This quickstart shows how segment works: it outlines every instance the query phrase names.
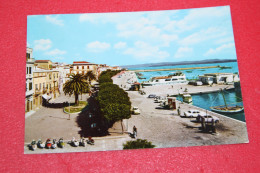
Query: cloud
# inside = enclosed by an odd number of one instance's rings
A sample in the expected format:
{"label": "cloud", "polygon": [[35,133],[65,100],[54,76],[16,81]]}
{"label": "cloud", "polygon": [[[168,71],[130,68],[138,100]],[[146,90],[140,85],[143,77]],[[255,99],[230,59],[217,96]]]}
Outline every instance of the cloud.
{"label": "cloud", "polygon": [[87,50],[91,52],[102,52],[108,50],[110,48],[110,44],[105,42],[102,42],[96,41],[94,42],[88,43],[86,46]]}
{"label": "cloud", "polygon": [[115,44],[114,43],[114,48],[117,49],[121,49],[126,48],[126,43],[124,42],[119,42]]}
{"label": "cloud", "polygon": [[124,52],[124,54],[131,55],[138,60],[145,61],[149,60],[151,62],[158,62],[168,57],[169,57],[169,53],[166,51],[162,51],[158,48],[160,47],[153,46],[141,41],[137,41],[136,43],[135,41],[134,47],[126,49]]}
{"label": "cloud", "polygon": [[185,58],[191,56],[191,55],[193,52],[193,48],[185,47],[180,47],[177,51],[174,56],[174,58]]}
{"label": "cloud", "polygon": [[48,15],[45,17],[46,21],[47,21],[53,24],[60,26],[64,26],[64,21],[60,19],[57,18],[59,18],[58,14],[57,16]]}
{"label": "cloud", "polygon": [[34,50],[49,50],[47,49],[51,48],[52,43],[50,39],[41,39],[39,40],[35,40],[34,43]]}
{"label": "cloud", "polygon": [[221,44],[229,42],[230,44],[230,42],[234,42],[234,37],[232,36],[228,37],[226,37],[218,39],[215,43],[217,44]]}
{"label": "cloud", "polygon": [[30,47],[30,45],[27,41],[27,47]]}
{"label": "cloud", "polygon": [[54,49],[50,51],[45,53],[47,55],[61,55],[66,54],[66,51],[63,51],[58,49]]}
{"label": "cloud", "polygon": [[212,55],[217,54],[228,49],[235,48],[235,47],[234,43],[227,43],[229,44],[224,44],[219,47],[218,47],[215,49],[210,48],[204,55],[204,56],[208,56]]}
{"label": "cloud", "polygon": [[210,28],[200,30],[199,32],[196,32],[186,37],[181,40],[179,40],[179,43],[184,46],[197,44],[206,41],[222,37],[226,35],[226,32],[220,29],[221,28],[213,27],[208,27]]}

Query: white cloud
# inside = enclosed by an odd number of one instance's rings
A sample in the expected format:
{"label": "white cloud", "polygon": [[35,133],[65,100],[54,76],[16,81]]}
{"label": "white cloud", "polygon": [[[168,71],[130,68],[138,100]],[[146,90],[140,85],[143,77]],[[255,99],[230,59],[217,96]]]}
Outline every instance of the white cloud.
{"label": "white cloud", "polygon": [[231,37],[227,37],[221,38],[214,43],[219,44],[227,43],[230,42],[228,43],[233,42],[234,42],[234,38],[232,35]]}
{"label": "white cloud", "polygon": [[180,47],[177,51],[174,56],[174,58],[185,58],[191,56],[193,52],[193,48],[185,47]]}
{"label": "white cloud", "polygon": [[138,60],[146,61],[148,60],[151,62],[158,62],[168,57],[169,57],[169,53],[165,51],[162,51],[158,48],[160,47],[153,46],[141,41],[137,41],[136,43],[135,41],[134,47],[126,49],[124,52],[124,54],[132,55],[132,56]]}
{"label": "white cloud", "polygon": [[30,47],[30,45],[27,41],[27,47]]}
{"label": "white cloud", "polygon": [[126,48],[126,42],[119,42],[115,44],[114,47],[116,49],[121,49]]}
{"label": "white cloud", "polygon": [[47,49],[51,48],[52,43],[50,39],[41,39],[39,40],[35,40],[34,43],[34,50],[49,50]]}
{"label": "white cloud", "polygon": [[214,39],[225,36],[226,34],[226,32],[221,30],[220,28],[213,27],[209,27],[211,28],[205,29],[207,30],[203,29],[198,32],[192,34],[186,37],[179,41],[180,44],[185,46],[190,45],[201,43],[201,42],[211,40],[209,39]]}
{"label": "white cloud", "polygon": [[48,15],[45,17],[47,21],[53,24],[60,26],[64,26],[64,21],[60,19],[59,18],[58,20],[59,16],[54,16]]}
{"label": "white cloud", "polygon": [[219,47],[218,47],[215,49],[210,48],[204,55],[204,56],[208,56],[220,53],[221,52],[228,49],[235,48],[235,47],[234,43],[227,43],[229,44],[224,44]]}
{"label": "white cloud", "polygon": [[54,49],[50,51],[45,53],[47,55],[61,55],[66,54],[66,51],[63,51],[58,49]]}
{"label": "white cloud", "polygon": [[96,41],[94,42],[88,43],[86,46],[87,50],[91,52],[102,52],[109,49],[110,48],[110,44],[105,42],[102,42]]}

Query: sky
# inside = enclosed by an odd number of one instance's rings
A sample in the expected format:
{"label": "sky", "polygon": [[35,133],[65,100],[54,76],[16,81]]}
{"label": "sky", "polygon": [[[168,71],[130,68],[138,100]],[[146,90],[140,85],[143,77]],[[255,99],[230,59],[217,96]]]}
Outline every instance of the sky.
{"label": "sky", "polygon": [[156,11],[134,12],[106,13],[69,14],[51,15],[32,15],[27,17],[27,47],[33,48],[33,57],[38,60],[50,60],[53,62],[62,62],[70,64],[74,61],[85,61],[100,64],[106,64],[111,66],[124,65],[130,65],[161,62],[169,62],[192,61],[210,59],[236,59],[236,55],[231,18],[230,10],[229,6],[202,8],[179,10]]}

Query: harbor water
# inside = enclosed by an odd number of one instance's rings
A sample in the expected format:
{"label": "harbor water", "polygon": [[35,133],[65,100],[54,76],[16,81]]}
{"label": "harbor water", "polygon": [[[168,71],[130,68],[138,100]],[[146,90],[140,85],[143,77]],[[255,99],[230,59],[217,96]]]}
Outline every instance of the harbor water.
{"label": "harbor water", "polygon": [[[146,70],[161,69],[180,68],[187,68],[200,67],[215,66],[230,67],[228,68],[221,68],[219,67],[215,68],[195,69],[179,70],[185,74],[187,79],[189,80],[198,78],[198,75],[202,75],[206,73],[238,73],[238,67],[237,62],[228,62],[226,63],[221,63],[201,64],[193,64],[185,65],[167,66],[163,66],[147,67],[129,68],[129,70]],[[177,71],[153,71],[151,72],[138,72],[141,76],[140,75],[141,79],[139,77],[139,82],[148,81],[150,78],[160,76],[167,76],[171,73]]]}
{"label": "harbor water", "polygon": [[[187,80],[198,79],[198,76],[207,73],[237,73],[238,75],[238,66],[237,62],[228,62],[226,63],[222,63],[200,64],[179,65],[173,66],[159,66],[147,67],[129,68],[129,70],[145,70],[160,69],[183,68],[203,67],[212,66],[222,66],[220,67],[213,68],[195,69],[191,69],[181,70],[186,76]],[[210,107],[213,106],[217,106],[224,105],[224,101],[221,93],[219,92],[215,92],[211,93],[197,94],[192,95],[193,105],[203,108],[207,110],[211,110]],[[233,90],[225,91],[224,93],[226,100],[227,104],[238,105],[242,106],[243,105],[241,91],[235,91],[235,89]],[[139,82],[142,82],[150,80],[153,77],[163,76],[167,76],[173,72],[177,72],[175,71],[151,71],[149,72],[138,72],[137,76],[139,76]],[[231,114],[226,114],[220,113],[231,118],[233,118],[245,122],[245,118],[244,111],[243,112]],[[227,68],[220,68],[222,67],[229,67]],[[181,98],[177,99],[181,100]]]}
{"label": "harbor water", "polygon": [[[221,93],[219,92],[212,92],[214,93],[210,93],[194,94],[192,95],[193,105],[194,105],[207,110],[211,110],[210,107],[212,106],[216,106],[225,105],[223,97]],[[223,92],[227,103],[227,105],[231,106],[240,105],[238,106],[243,106],[241,91],[237,91],[234,89],[230,90],[228,90]],[[218,113],[220,114],[245,122],[245,115],[243,110],[242,112],[236,113],[231,113],[233,114],[227,113]],[[182,98],[177,96],[178,100],[182,101]]]}

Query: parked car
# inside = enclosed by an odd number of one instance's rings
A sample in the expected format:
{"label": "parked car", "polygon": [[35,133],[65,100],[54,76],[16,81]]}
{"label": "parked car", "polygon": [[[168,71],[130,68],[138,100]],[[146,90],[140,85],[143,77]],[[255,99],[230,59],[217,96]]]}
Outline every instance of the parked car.
{"label": "parked car", "polygon": [[203,118],[204,119],[206,123],[210,123],[214,120],[215,123],[219,123],[219,118],[218,118],[214,116],[203,114],[199,114],[196,118],[196,119],[198,122],[202,122]]}
{"label": "parked car", "polygon": [[157,96],[155,94],[151,94],[147,97],[150,98],[155,98]]}
{"label": "parked car", "polygon": [[140,111],[138,107],[132,107],[131,110],[132,114],[136,115],[141,113],[140,112]]}
{"label": "parked car", "polygon": [[190,110],[186,112],[185,111],[183,117],[195,118],[198,117],[199,114],[203,114],[205,113],[200,111],[193,109],[195,110]]}

